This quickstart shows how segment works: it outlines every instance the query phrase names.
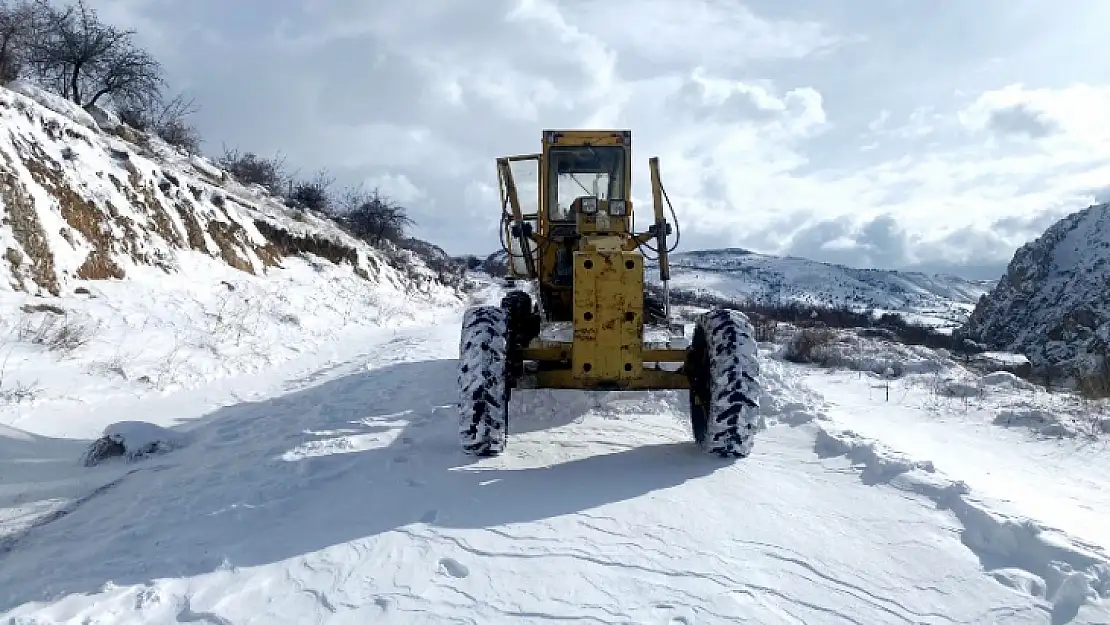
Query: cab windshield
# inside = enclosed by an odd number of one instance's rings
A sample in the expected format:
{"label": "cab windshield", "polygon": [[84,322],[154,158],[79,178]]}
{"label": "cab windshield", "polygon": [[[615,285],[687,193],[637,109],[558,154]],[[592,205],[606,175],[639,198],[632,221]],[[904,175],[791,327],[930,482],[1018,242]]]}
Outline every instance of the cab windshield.
{"label": "cab windshield", "polygon": [[551,148],[549,152],[549,193],[548,197],[549,219],[553,221],[572,221],[576,218],[570,209],[573,200],[583,196],[594,196],[602,200],[615,199],[626,199],[624,149],[619,146],[567,146]]}

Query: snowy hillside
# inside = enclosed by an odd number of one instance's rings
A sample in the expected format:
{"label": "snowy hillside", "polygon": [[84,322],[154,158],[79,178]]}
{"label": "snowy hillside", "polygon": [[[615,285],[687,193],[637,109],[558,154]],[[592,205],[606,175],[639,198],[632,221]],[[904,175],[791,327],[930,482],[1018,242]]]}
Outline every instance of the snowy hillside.
{"label": "snowy hillside", "polygon": [[0,204],[3,208],[0,226],[0,412],[33,419],[63,403],[89,401],[89,394],[126,395],[136,392],[161,391],[272,366],[307,350],[364,330],[420,322],[462,306],[461,295],[436,279],[438,275],[407,250],[383,253],[342,232],[334,223],[304,211],[287,209],[260,188],[244,188],[203,158],[187,157],[157,140],[140,136],[106,115],[94,117],[62,99],[29,86],[16,85],[20,92],[0,88]]}
{"label": "snowy hillside", "polygon": [[[244,376],[233,386],[178,392],[171,399],[132,397],[106,406],[100,400],[0,430],[0,621],[22,625],[204,622],[246,624],[433,623],[829,623],[1105,623],[1110,619],[1109,490],[1104,481],[1085,479],[1110,470],[1106,456],[1085,440],[1029,434],[1037,409],[1047,416],[1062,408],[1010,376],[977,376],[930,350],[886,346],[908,373],[901,378],[819,370],[782,361],[774,344],[762,345],[764,428],[749,459],[731,462],[708,456],[692,444],[682,392],[613,393],[535,390],[513,394],[511,446],[500,458],[475,459],[459,453],[454,411],[460,313],[438,322],[379,334],[328,367]],[[107,427],[133,447],[156,438],[175,446],[130,462],[118,457],[86,469],[78,461],[92,438],[80,432]],[[476,301],[497,301],[502,294],[491,284],[475,294]]]}
{"label": "snowy hillside", "polygon": [[1034,365],[1090,374],[1096,372],[1110,352],[1110,204],[1100,204],[1072,214],[1053,225],[1039,238],[1021,247],[1015,254],[1003,279],[979,304],[961,332],[976,340],[997,348],[1024,352]]}
{"label": "snowy hillside", "polygon": [[[770,256],[739,249],[723,249],[676,253],[671,256],[672,290],[736,300],[771,304],[797,302],[807,304],[904,313],[908,320],[950,327],[962,323],[978,298],[990,288],[990,283],[947,276],[873,269],[857,269],[799,258]],[[657,273],[648,276],[657,282]]]}

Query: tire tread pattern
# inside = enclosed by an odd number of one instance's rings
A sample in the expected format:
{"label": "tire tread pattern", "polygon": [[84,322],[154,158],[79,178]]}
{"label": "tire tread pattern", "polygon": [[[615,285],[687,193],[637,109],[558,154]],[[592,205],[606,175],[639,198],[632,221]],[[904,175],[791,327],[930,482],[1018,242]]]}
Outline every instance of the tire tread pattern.
{"label": "tire tread pattern", "polygon": [[459,398],[459,443],[467,454],[482,456],[497,455],[503,451],[507,442],[509,386],[508,374],[509,326],[509,311],[495,306],[478,306],[467,310],[464,314],[459,346],[459,365],[457,379]]}
{"label": "tire tread pattern", "polygon": [[761,394],[758,342],[754,338],[754,330],[746,315],[736,310],[716,309],[699,315],[697,323],[706,336],[709,365],[709,389],[710,393],[705,436],[700,445],[707,451],[724,457],[746,457],[751,453],[759,426],[759,402]]}

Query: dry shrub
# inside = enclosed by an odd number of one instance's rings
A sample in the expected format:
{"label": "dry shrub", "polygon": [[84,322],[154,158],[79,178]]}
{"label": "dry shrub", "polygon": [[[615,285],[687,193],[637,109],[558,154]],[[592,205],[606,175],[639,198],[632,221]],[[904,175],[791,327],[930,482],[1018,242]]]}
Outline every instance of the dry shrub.
{"label": "dry shrub", "polygon": [[832,355],[829,348],[836,338],[836,334],[832,329],[819,327],[799,329],[786,345],[783,355],[784,359],[796,363],[813,363],[824,364],[828,362]]}
{"label": "dry shrub", "polygon": [[17,329],[17,339],[24,342],[42,346],[50,350],[69,352],[87,344],[93,338],[94,329],[87,324],[79,322],[68,315],[44,314],[37,321],[31,314],[27,314],[21,321]]}

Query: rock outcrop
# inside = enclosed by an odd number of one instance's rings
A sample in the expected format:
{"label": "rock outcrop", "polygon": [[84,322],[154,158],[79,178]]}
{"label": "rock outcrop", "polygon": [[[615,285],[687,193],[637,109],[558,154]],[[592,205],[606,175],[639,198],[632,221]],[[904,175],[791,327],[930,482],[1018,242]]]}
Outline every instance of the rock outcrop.
{"label": "rock outcrop", "polygon": [[1017,250],[1004,276],[992,290],[981,298],[966,324],[958,330],[959,334],[995,349],[1020,352],[1028,357],[1034,369],[1046,375],[1081,377],[1099,375],[1105,370],[1110,338],[1110,204],[1099,204],[1072,214],[1053,225],[1040,237]]}

